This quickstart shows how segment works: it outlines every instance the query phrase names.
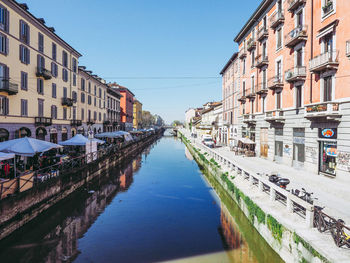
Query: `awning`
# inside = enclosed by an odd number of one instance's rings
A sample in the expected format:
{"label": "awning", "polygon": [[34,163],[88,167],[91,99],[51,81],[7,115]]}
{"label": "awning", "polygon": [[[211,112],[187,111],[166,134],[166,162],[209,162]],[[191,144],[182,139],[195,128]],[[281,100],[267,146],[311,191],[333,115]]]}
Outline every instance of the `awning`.
{"label": "awning", "polygon": [[239,138],[239,142],[240,141],[244,144],[255,144],[255,142],[248,138]]}
{"label": "awning", "polygon": [[15,154],[11,153],[6,153],[0,152],[0,161],[11,159],[15,157]]}

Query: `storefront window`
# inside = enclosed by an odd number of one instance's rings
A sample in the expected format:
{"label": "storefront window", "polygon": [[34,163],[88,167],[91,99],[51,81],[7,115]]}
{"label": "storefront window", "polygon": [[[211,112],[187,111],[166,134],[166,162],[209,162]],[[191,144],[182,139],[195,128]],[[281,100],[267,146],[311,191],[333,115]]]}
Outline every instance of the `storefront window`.
{"label": "storefront window", "polygon": [[293,164],[295,165],[304,163],[305,159],[305,129],[303,128],[294,128],[293,131]]}
{"label": "storefront window", "polygon": [[336,166],[337,148],[337,144],[338,143],[334,142],[321,141],[320,144],[320,150],[321,148],[320,155],[321,153],[320,160],[320,172],[326,173],[328,174],[335,175],[336,173]]}
{"label": "storefront window", "polygon": [[275,156],[282,157],[283,155],[283,142],[281,141],[275,141]]}

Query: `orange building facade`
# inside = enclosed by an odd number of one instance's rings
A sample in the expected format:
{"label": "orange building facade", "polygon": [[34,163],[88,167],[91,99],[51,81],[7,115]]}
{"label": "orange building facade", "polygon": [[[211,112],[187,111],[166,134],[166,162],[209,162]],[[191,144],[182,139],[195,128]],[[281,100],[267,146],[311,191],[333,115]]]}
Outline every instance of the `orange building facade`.
{"label": "orange building facade", "polygon": [[256,142],[255,152],[257,156],[324,175],[350,180],[349,172],[350,164],[350,148],[349,137],[350,125],[348,121],[350,114],[350,74],[348,74],[350,67],[350,31],[347,27],[350,23],[350,4],[345,0],[264,0],[259,6],[235,38],[239,46],[239,87],[238,98],[240,105],[238,120],[238,135],[249,138]]}

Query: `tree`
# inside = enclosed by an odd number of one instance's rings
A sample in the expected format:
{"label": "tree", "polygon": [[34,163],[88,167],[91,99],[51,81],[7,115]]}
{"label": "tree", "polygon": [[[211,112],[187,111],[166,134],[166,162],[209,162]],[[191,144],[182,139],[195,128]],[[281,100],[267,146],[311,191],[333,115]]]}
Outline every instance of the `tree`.
{"label": "tree", "polygon": [[183,123],[182,122],[178,120],[174,120],[172,123],[172,127],[173,125],[174,127],[183,125]]}
{"label": "tree", "polygon": [[149,127],[154,125],[155,119],[153,115],[148,111],[142,111],[141,120],[140,124],[142,128],[149,128]]}

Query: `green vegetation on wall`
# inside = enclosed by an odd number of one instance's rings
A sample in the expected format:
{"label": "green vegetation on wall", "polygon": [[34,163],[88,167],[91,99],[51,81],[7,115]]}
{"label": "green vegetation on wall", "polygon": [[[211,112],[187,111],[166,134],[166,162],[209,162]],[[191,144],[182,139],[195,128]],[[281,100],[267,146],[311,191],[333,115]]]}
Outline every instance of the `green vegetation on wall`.
{"label": "green vegetation on wall", "polygon": [[314,257],[318,257],[321,260],[326,263],[327,263],[331,262],[329,261],[324,257],[321,255],[307,242],[294,232],[293,234],[293,238],[294,242],[298,245],[300,243],[302,244],[304,248],[308,250]]}
{"label": "green vegetation on wall", "polygon": [[272,234],[276,240],[277,240],[281,243],[283,232],[283,227],[275,218],[270,215],[268,215],[267,218],[267,225],[269,229],[272,233]]}

